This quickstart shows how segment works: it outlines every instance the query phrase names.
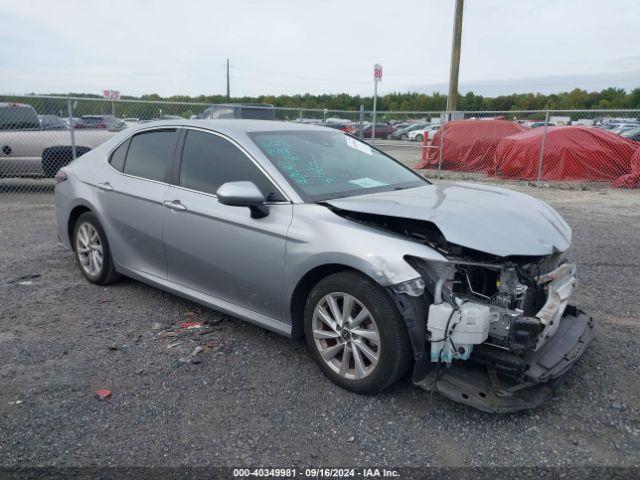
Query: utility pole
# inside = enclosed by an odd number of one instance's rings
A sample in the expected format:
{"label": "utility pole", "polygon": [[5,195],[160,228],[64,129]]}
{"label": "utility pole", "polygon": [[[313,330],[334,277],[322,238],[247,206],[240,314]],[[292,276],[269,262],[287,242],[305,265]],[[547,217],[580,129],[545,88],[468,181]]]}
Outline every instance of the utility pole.
{"label": "utility pole", "polygon": [[230,63],[228,58],[227,57],[226,66],[226,92],[227,102],[230,102]]}
{"label": "utility pole", "polygon": [[452,112],[456,110],[457,106],[458,83],[460,58],[463,11],[464,0],[456,0],[452,45],[450,72],[449,87],[449,91],[447,99],[447,112]]}

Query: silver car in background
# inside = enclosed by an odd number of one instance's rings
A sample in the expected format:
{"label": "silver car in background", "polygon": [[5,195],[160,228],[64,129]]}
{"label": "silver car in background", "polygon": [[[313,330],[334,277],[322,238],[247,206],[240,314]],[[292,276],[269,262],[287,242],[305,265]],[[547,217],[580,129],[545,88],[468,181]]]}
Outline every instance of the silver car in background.
{"label": "silver car in background", "polygon": [[593,337],[593,320],[568,303],[576,284],[576,267],[562,258],[571,241],[571,229],[550,206],[524,194],[479,184],[433,184],[374,147],[342,132],[317,126],[258,120],[172,120],[145,124],[123,131],[62,169],[56,175],[56,210],[59,239],[75,252],[79,268],[89,282],[104,285],[126,275],[287,336],[306,339],[313,357],[324,373],[337,384],[356,393],[376,393],[396,382],[410,369],[414,384],[485,411],[503,412],[535,407],[549,397],[553,387],[584,352]]}

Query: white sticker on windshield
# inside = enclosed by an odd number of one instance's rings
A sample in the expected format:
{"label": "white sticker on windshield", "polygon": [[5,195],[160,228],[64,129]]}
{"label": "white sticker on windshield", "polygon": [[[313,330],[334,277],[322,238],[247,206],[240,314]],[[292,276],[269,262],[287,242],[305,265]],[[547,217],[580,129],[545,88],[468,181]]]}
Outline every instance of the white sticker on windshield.
{"label": "white sticker on windshield", "polygon": [[365,177],[360,179],[350,180],[349,182],[357,185],[363,188],[370,188],[387,185],[386,183],[383,183],[370,178]]}
{"label": "white sticker on windshield", "polygon": [[362,142],[356,140],[348,136],[345,136],[346,141],[347,145],[351,147],[369,155],[372,155],[372,150],[369,146]]}

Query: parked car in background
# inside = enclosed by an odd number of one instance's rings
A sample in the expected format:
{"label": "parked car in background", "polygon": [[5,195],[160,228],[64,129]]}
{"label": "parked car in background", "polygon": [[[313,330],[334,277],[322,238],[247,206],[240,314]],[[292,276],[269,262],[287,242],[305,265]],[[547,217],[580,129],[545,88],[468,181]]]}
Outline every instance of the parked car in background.
{"label": "parked car in background", "polygon": [[125,275],[289,337],[305,338],[311,355],[322,372],[336,384],[352,392],[374,394],[396,383],[410,370],[413,383],[484,411],[503,412],[533,408],[544,402],[586,350],[594,335],[593,319],[569,303],[576,286],[576,266],[562,258],[571,245],[571,228],[550,205],[522,193],[481,184],[447,183],[435,185],[391,157],[360,140],[321,126],[250,120],[180,120],[128,129],[56,174],[55,205],[58,238],[73,252],[80,272],[88,282],[104,286]]}
{"label": "parked car in background", "polygon": [[[362,133],[364,138],[372,138],[372,135],[375,135],[375,138],[382,139],[390,139],[392,135],[395,131],[394,127],[388,124],[382,123],[376,123],[375,128],[375,133],[373,133],[373,125],[371,124],[364,126]],[[356,134],[358,133],[358,128],[356,127],[351,129],[349,133]]]}
{"label": "parked car in background", "polygon": [[65,120],[55,115],[38,115],[42,131],[43,130],[65,130],[68,128]]}
{"label": "parked car in background", "polygon": [[405,140],[409,139],[408,134],[413,131],[426,128],[430,123],[417,123],[409,125],[404,128],[400,129],[396,129],[396,131],[391,135],[391,139],[398,140]]}
{"label": "parked car in background", "polygon": [[423,142],[424,138],[425,133],[431,141],[436,131],[440,129],[440,124],[431,124],[421,129],[417,129],[412,131],[407,134],[408,139],[412,141]]}
{"label": "parked car in background", "polygon": [[636,141],[640,142],[640,126],[635,127],[627,129],[620,133],[620,136]]}
{"label": "parked car in background", "polygon": [[238,103],[236,104],[213,104],[205,109],[198,117],[201,119],[248,119],[271,120],[275,120],[275,111],[273,105],[264,103]]}
{"label": "parked car in background", "polygon": [[123,118],[122,121],[124,123],[127,128],[134,126],[140,123],[140,119],[139,118],[129,117],[127,118]]}
{"label": "parked car in background", "polygon": [[629,129],[640,127],[640,125],[636,123],[621,123],[616,126],[616,127],[609,130],[613,133],[615,133],[619,134]]}
{"label": "parked car in background", "polygon": [[[534,122],[531,122],[525,125],[530,127],[531,128],[535,128],[542,127],[545,125],[545,122],[543,121],[538,121]],[[546,125],[549,126],[556,126],[558,125],[554,122],[550,121],[548,122],[546,122]]]}
{"label": "parked car in background", "polygon": [[355,124],[352,122],[342,122],[332,121],[334,122],[327,121],[327,122],[322,125],[324,126],[342,131],[347,132],[351,131],[355,126],[356,130],[358,128],[357,124]]}
{"label": "parked car in background", "polygon": [[9,102],[0,102],[0,131],[31,130],[41,130],[41,124],[36,111],[31,105]]}
{"label": "parked car in background", "polygon": [[[43,130],[35,109],[31,106],[23,104],[7,103],[0,103],[0,177],[53,177],[59,168],[68,164],[73,158],[70,133],[67,129]],[[104,131],[81,131],[75,132],[75,144],[76,156],[80,156],[113,136],[112,132]]]}
{"label": "parked car in background", "polygon": [[102,129],[112,131],[119,131],[125,128],[125,124],[117,118],[111,115],[86,115],[79,118],[75,126],[76,129]]}

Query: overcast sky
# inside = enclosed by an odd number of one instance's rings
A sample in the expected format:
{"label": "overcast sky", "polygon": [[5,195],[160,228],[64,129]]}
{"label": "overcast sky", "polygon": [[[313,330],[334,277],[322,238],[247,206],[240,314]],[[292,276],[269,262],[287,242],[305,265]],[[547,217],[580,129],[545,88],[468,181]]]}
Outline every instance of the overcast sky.
{"label": "overcast sky", "polygon": [[[382,94],[394,91],[447,91],[454,0],[170,0],[93,1],[89,0],[0,0],[0,93],[26,93],[75,92],[100,93],[104,89],[118,89],[124,94],[224,94],[226,57],[231,59],[231,96],[267,94],[332,93],[372,94],[372,65],[377,62],[384,66],[384,78],[379,90]],[[615,86],[629,89],[640,86],[640,0],[466,0],[463,29],[460,89],[491,95],[521,91],[549,92],[567,90],[576,86],[592,90]]]}

